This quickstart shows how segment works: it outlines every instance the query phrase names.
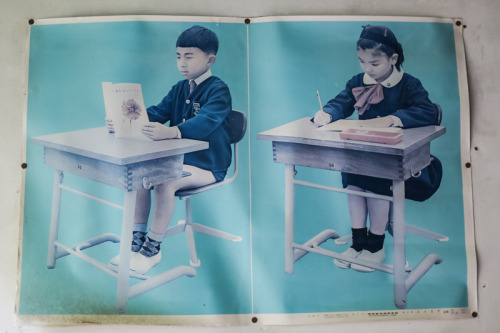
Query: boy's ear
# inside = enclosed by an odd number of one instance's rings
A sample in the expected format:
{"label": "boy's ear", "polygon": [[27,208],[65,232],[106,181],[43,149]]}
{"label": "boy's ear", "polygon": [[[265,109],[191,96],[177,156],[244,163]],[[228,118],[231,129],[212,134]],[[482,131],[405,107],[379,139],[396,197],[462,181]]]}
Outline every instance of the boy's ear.
{"label": "boy's ear", "polygon": [[210,54],[209,57],[209,64],[210,66],[214,64],[216,60],[216,56],[214,54]]}

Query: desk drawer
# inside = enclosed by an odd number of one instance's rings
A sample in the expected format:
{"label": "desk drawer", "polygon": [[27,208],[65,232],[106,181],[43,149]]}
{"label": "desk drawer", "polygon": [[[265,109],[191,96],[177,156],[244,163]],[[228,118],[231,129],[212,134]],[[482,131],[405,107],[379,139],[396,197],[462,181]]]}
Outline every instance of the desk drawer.
{"label": "desk drawer", "polygon": [[429,164],[430,156],[430,145],[425,145],[409,154],[405,157],[398,155],[385,154],[339,148],[327,147],[285,142],[275,142],[273,144],[273,156],[275,162],[344,172],[395,180],[404,180],[410,177],[411,172],[416,173],[424,167]]}
{"label": "desk drawer", "polygon": [[118,165],[68,152],[45,147],[44,154],[45,164],[49,167],[83,177],[121,189],[127,191],[137,190],[143,187],[143,178],[146,177],[145,183],[149,185],[156,185],[169,180],[180,178],[182,174],[183,155],[178,155],[125,165]]}

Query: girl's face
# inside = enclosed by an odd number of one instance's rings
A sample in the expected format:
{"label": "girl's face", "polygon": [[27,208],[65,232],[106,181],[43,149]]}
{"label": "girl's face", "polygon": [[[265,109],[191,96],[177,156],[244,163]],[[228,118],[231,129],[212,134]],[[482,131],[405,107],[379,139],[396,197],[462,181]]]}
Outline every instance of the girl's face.
{"label": "girl's face", "polygon": [[358,56],[362,70],[373,79],[379,83],[384,81],[391,75],[392,71],[392,67],[396,64],[398,57],[396,53],[389,57],[383,52],[379,50],[371,49],[365,49],[365,50],[358,48]]}

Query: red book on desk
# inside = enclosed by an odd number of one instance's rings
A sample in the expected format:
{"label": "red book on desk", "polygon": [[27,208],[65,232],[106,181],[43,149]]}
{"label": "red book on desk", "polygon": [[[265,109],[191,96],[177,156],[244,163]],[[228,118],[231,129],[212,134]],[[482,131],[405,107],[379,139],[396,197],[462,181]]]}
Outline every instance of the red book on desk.
{"label": "red book on desk", "polygon": [[362,129],[349,129],[340,133],[340,138],[345,139],[363,141],[369,142],[389,144],[396,144],[402,141],[403,137],[403,134],[398,132],[388,132],[372,130]]}

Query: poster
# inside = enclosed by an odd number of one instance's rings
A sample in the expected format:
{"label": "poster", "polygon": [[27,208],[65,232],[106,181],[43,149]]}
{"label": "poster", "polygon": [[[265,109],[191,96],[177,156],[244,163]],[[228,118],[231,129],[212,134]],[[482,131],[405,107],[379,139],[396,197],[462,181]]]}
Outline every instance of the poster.
{"label": "poster", "polygon": [[[469,152],[467,84],[461,30],[457,20],[378,17],[320,17],[278,17],[251,19],[249,23],[240,18],[131,17],[36,20],[31,27],[26,129],[26,160],[29,166],[26,173],[18,314],[22,321],[40,323],[161,323],[181,325],[280,324],[328,323],[349,321],[456,318],[468,316],[477,309],[470,172],[464,164]],[[141,83],[145,106],[156,105],[182,77],[176,65],[175,41],[181,32],[196,24],[209,28],[217,34],[220,43],[216,61],[210,70],[229,86],[233,108],[245,112],[248,122],[246,135],[239,143],[239,173],[232,183],[193,197],[192,220],[241,236],[241,242],[232,242],[196,234],[196,246],[201,262],[194,277],[182,277],[127,301],[125,314],[116,315],[116,279],[71,255],[58,259],[55,269],[46,268],[54,170],[44,164],[43,147],[29,140],[40,136],[105,126],[105,112],[101,82]],[[422,203],[406,200],[405,217],[408,222],[447,236],[447,243],[406,235],[406,258],[413,267],[428,253],[437,253],[443,262],[432,267],[409,292],[406,309],[399,309],[394,305],[392,275],[380,272],[365,274],[336,267],[330,257],[310,253],[297,262],[292,275],[284,271],[284,235],[285,204],[284,165],[273,162],[272,143],[258,139],[258,134],[304,117],[313,117],[318,109],[317,90],[325,103],[339,93],[351,77],[361,72],[356,46],[362,26],[379,23],[390,28],[403,46],[405,55],[404,71],[417,77],[429,93],[429,99],[441,105],[446,133],[432,142],[431,150],[443,163],[443,182],[432,198]],[[343,236],[351,231],[346,195],[299,187],[295,195],[295,240],[300,244],[324,229],[333,229]],[[120,233],[122,215],[119,210],[68,192],[62,192],[59,239],[70,245],[106,232]],[[162,245],[164,259],[149,272],[154,275],[179,266],[190,265],[188,248],[182,234],[165,239]],[[123,201],[123,191],[80,177],[65,173],[64,185],[119,204]],[[340,174],[333,171],[298,167],[297,172],[304,180],[342,188]],[[106,244],[85,251],[98,260],[106,263],[119,252],[119,244]],[[170,226],[185,218],[184,203],[178,200]],[[387,234],[385,242],[387,256],[384,263],[391,264],[393,239]],[[347,248],[329,240],[324,247],[341,253]]]}

